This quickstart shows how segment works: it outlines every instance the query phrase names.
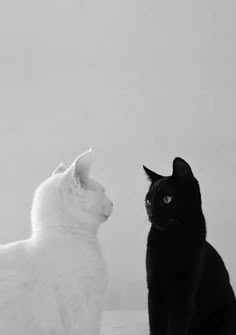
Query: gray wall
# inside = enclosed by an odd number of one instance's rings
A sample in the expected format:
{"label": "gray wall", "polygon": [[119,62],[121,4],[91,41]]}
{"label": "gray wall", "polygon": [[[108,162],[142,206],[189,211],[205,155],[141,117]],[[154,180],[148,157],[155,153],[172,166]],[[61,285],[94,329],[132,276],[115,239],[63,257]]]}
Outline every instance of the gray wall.
{"label": "gray wall", "polygon": [[146,236],[149,225],[145,216],[143,200],[148,184],[142,170],[142,163],[162,174],[170,174],[172,161],[175,156],[182,156],[190,163],[201,184],[204,210],[208,225],[208,238],[222,254],[230,270],[232,281],[236,286],[235,243],[235,169],[236,165],[235,146],[235,87],[236,82],[235,1],[195,0],[166,1],[142,0],[40,0],[11,0],[0,3],[0,145],[1,152],[0,195],[1,206],[0,241],[5,242],[27,237],[30,233],[29,214],[33,192],[39,183],[46,178],[60,161],[70,162],[91,145],[95,147],[96,157],[93,174],[104,183],[115,205],[113,217],[102,227],[101,234],[110,268],[110,295],[119,289],[125,306],[133,300],[130,287],[142,287],[137,305],[145,300],[145,277],[144,264]]}

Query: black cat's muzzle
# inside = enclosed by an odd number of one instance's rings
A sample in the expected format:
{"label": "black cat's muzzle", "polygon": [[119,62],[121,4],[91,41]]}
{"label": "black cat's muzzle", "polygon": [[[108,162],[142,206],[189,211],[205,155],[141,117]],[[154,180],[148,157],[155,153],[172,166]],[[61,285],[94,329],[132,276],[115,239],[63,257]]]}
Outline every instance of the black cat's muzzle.
{"label": "black cat's muzzle", "polygon": [[165,230],[167,227],[166,223],[161,220],[156,216],[152,215],[148,215],[149,220],[152,225],[156,228],[160,230]]}
{"label": "black cat's muzzle", "polygon": [[179,224],[179,221],[178,221],[174,219],[168,218],[170,219],[161,219],[160,217],[153,215],[148,216],[149,220],[152,225],[156,228],[163,231]]}
{"label": "black cat's muzzle", "polygon": [[176,220],[169,219],[165,219],[158,215],[159,214],[154,213],[151,206],[147,204],[146,205],[146,210],[148,217],[149,220],[152,225],[156,228],[163,231],[164,230],[168,229],[168,227]]}
{"label": "black cat's muzzle", "polygon": [[151,206],[146,204],[146,210],[148,217],[150,223],[156,227],[161,230],[163,230],[162,224],[160,224],[160,221],[157,216],[153,215],[152,209]]}

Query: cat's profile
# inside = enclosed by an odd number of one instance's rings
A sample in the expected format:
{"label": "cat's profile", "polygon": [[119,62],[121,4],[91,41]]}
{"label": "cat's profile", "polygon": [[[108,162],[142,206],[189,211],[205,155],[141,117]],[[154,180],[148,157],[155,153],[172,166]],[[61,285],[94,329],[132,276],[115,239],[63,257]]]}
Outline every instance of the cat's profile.
{"label": "cat's profile", "polygon": [[42,183],[36,191],[32,208],[32,235],[28,240],[20,241],[0,246],[0,334],[9,335],[98,335],[105,287],[107,279],[106,269],[97,235],[99,225],[108,219],[112,212],[112,203],[106,196],[104,187],[96,181],[90,178],[89,173],[92,160],[92,154],[91,150],[81,155],[68,169],[62,164],[54,171],[52,176]]}
{"label": "cat's profile", "polygon": [[145,171],[151,183],[145,199],[146,209],[151,226],[148,238],[146,260],[150,335],[236,335],[236,302],[234,293],[230,283],[228,272],[219,254],[206,240],[206,226],[201,204],[201,197],[199,185],[188,163],[177,157],[173,162],[173,172],[171,176],[164,177],[150,170],[144,166]]}

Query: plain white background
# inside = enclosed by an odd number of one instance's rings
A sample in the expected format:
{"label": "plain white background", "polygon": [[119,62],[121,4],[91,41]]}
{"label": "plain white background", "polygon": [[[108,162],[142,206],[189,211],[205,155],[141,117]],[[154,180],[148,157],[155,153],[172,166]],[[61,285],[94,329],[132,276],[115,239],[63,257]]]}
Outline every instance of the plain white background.
{"label": "plain white background", "polygon": [[29,215],[33,192],[39,183],[62,161],[69,164],[78,155],[93,145],[96,153],[93,175],[105,184],[107,191],[114,203],[114,214],[102,228],[101,235],[104,244],[110,270],[111,292],[120,288],[126,305],[132,301],[126,290],[136,282],[140,297],[137,304],[145,299],[145,269],[144,264],[146,237],[149,225],[146,218],[143,201],[148,185],[142,169],[142,163],[162,174],[170,174],[173,157],[180,156],[188,161],[200,182],[202,193],[204,211],[208,226],[208,238],[221,253],[230,271],[232,281],[236,286],[235,243],[235,195],[236,181],[235,130],[236,112],[235,90],[236,84],[235,1],[195,0],[165,1],[143,0],[20,0],[9,0],[0,2],[0,204],[0,239],[1,243],[28,237],[30,233]]}

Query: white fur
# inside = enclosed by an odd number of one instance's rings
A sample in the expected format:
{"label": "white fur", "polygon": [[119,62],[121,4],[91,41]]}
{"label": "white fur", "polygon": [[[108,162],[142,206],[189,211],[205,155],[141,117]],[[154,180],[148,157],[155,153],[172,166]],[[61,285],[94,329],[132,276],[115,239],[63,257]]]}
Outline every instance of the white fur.
{"label": "white fur", "polygon": [[35,194],[32,210],[32,235],[28,240],[20,241],[0,246],[0,334],[9,335],[98,335],[104,294],[107,278],[106,269],[97,236],[98,226],[112,214],[112,204],[105,194],[104,188],[97,182],[89,178],[89,172],[91,164],[91,150],[81,156],[67,170],[64,165],[55,170],[52,176],[40,185]]}

